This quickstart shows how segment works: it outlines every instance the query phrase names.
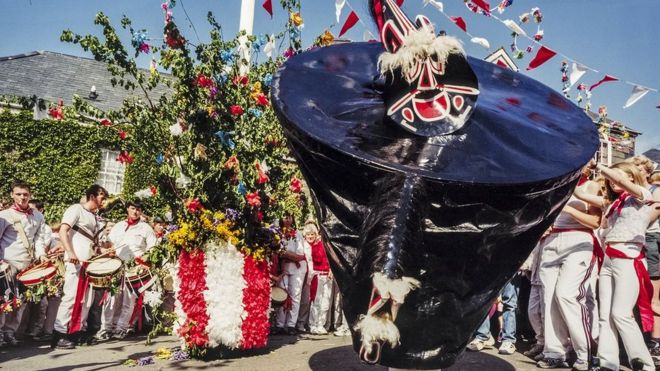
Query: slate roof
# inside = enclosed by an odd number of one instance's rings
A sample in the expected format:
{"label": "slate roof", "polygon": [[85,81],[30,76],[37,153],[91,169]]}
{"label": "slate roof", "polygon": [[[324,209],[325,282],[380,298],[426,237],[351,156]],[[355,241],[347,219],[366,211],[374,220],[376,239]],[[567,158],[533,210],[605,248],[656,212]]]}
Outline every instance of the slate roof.
{"label": "slate roof", "polygon": [[[65,104],[70,104],[75,93],[85,99],[94,106],[103,110],[118,109],[126,97],[132,93],[119,86],[113,87],[110,82],[112,76],[107,70],[105,63],[91,59],[47,51],[35,51],[19,55],[4,57],[0,57],[0,95],[24,97],[31,97],[35,95],[39,98],[52,102],[58,102],[61,98]],[[168,88],[164,86],[158,86],[154,92],[156,101]],[[93,84],[99,97],[94,100],[87,98]],[[135,90],[136,96],[142,92]]]}

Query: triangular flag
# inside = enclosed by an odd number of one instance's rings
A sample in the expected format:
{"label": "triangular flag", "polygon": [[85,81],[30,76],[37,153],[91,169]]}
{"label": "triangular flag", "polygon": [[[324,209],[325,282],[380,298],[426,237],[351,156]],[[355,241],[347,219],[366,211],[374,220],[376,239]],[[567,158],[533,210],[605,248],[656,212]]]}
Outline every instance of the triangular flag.
{"label": "triangular flag", "polygon": [[339,23],[341,12],[345,4],[346,0],[337,0],[335,1],[336,15],[336,22]]}
{"label": "triangular flag", "polygon": [[462,17],[452,16],[449,18],[460,28],[465,32],[467,32],[467,27],[465,22]]}
{"label": "triangular flag", "polygon": [[570,84],[570,86],[572,86],[586,73],[587,69],[586,67],[582,65],[577,63],[573,63],[572,66],[572,70],[569,78]]}
{"label": "triangular flag", "polygon": [[638,101],[643,97],[649,92],[648,88],[641,86],[637,85],[633,87],[632,92],[630,96],[623,107],[624,109],[629,107],[636,103]]}
{"label": "triangular flag", "polygon": [[443,12],[444,7],[442,2],[434,0],[424,0],[424,6],[431,5],[437,9],[438,11]]}
{"label": "triangular flag", "polygon": [[490,45],[487,39],[478,37],[473,37],[471,40],[471,42],[481,46],[485,48],[486,49],[490,49]]}
{"label": "triangular flag", "polygon": [[272,4],[272,0],[266,0],[262,3],[262,7],[268,12],[272,19],[273,15]]}
{"label": "triangular flag", "polygon": [[532,61],[530,61],[529,66],[528,64],[527,70],[531,70],[541,65],[556,55],[556,52],[553,51],[549,49],[544,46],[542,46],[538,51],[536,55]]}
{"label": "triangular flag", "polygon": [[603,83],[613,81],[618,81],[618,78],[611,76],[606,74],[605,77],[598,82],[589,87],[589,91],[591,91]]}
{"label": "triangular flag", "polygon": [[372,41],[376,40],[372,33],[368,30],[365,30],[363,34],[363,41]]}
{"label": "triangular flag", "polygon": [[472,2],[487,12],[490,12],[490,6],[488,2],[484,0],[472,0]]}
{"label": "triangular flag", "polygon": [[356,24],[359,19],[358,15],[353,11],[351,11],[340,31],[339,36],[340,37],[351,28]]}
{"label": "triangular flag", "polygon": [[518,26],[518,24],[511,20],[507,19],[507,20],[502,21],[509,29],[519,35],[527,36],[527,35],[523,29]]}
{"label": "triangular flag", "polygon": [[397,6],[401,7],[404,1],[405,0],[396,0],[396,2]]}

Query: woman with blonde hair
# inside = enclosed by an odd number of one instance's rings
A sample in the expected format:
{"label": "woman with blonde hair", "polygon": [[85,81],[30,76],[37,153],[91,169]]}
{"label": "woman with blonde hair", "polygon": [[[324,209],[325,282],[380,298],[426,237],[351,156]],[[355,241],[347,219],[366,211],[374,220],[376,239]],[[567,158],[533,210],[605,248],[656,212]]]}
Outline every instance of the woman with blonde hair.
{"label": "woman with blonde hair", "polygon": [[619,370],[619,360],[618,335],[621,338],[633,370],[655,370],[655,366],[633,315],[633,309],[637,301],[639,306],[644,330],[649,332],[653,325],[653,318],[650,303],[653,289],[644,263],[645,255],[644,251],[645,233],[650,221],[651,208],[647,205],[652,198],[651,192],[642,186],[644,182],[639,171],[634,165],[627,163],[618,163],[609,168],[602,165],[596,166],[606,179],[606,188],[605,201],[607,208],[600,227],[604,230],[605,255],[599,278],[600,318],[600,333],[598,355],[600,363],[600,370]]}

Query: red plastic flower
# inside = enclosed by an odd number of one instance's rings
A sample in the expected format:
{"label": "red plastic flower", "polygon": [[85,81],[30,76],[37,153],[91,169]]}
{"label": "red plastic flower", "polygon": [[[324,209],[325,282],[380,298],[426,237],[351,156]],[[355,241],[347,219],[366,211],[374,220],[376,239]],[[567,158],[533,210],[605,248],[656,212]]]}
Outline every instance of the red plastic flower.
{"label": "red plastic flower", "polygon": [[153,185],[150,185],[149,188],[150,192],[155,196],[157,193],[157,187]]}
{"label": "red plastic flower", "polygon": [[236,76],[233,78],[233,82],[235,85],[239,85],[247,86],[249,83],[249,78],[246,76]]}
{"label": "red plastic flower", "polygon": [[260,163],[256,162],[258,163],[255,163],[255,166],[257,170],[258,178],[257,182],[258,184],[262,184],[266,183],[270,180],[267,174],[264,174],[266,173],[262,171]]}
{"label": "red plastic flower", "polygon": [[196,84],[199,86],[203,88],[210,88],[214,86],[214,84],[213,80],[209,78],[202,74],[199,74],[196,79]]}
{"label": "red plastic flower", "polygon": [[108,127],[112,125],[112,122],[108,119],[101,119],[99,123],[103,126],[104,126]]}
{"label": "red plastic flower", "polygon": [[301,180],[296,177],[293,177],[290,182],[290,190],[295,193],[300,193],[302,188],[302,184]]}
{"label": "red plastic flower", "polygon": [[121,140],[122,138],[122,140],[126,139],[127,135],[127,132],[123,131],[124,130],[119,130],[118,134]]}
{"label": "red plastic flower", "polygon": [[264,216],[263,212],[261,211],[257,211],[256,215],[256,219],[259,223],[260,222],[263,220]]}
{"label": "red plastic flower", "polygon": [[289,58],[293,57],[295,55],[295,51],[294,49],[290,47],[283,53],[284,57],[288,59]]}
{"label": "red plastic flower", "polygon": [[134,161],[134,157],[130,155],[127,151],[121,151],[118,157],[117,156],[117,161],[118,161],[122,164],[129,164],[133,162]]}
{"label": "red plastic flower", "polygon": [[63,111],[61,107],[59,106],[57,107],[56,107],[49,109],[48,114],[50,117],[56,120],[62,120],[64,116],[63,115]]}
{"label": "red plastic flower", "polygon": [[267,106],[269,103],[267,96],[262,93],[259,93],[255,98],[257,105],[263,106]]}
{"label": "red plastic flower", "polygon": [[203,206],[198,198],[190,198],[192,199],[188,199],[185,203],[186,209],[187,207],[188,212],[193,213],[195,213],[203,209]]}
{"label": "red plastic flower", "polygon": [[235,155],[233,155],[229,157],[229,159],[225,162],[224,167],[224,168],[228,170],[234,168],[238,168],[239,164],[239,161]]}
{"label": "red plastic flower", "polygon": [[261,201],[260,196],[255,192],[251,192],[253,193],[248,193],[246,196],[247,201],[249,205],[255,208],[259,208],[261,205]]}
{"label": "red plastic flower", "polygon": [[150,47],[149,44],[146,43],[142,43],[139,47],[140,52],[147,53],[151,52],[150,51]]}
{"label": "red plastic flower", "polygon": [[243,108],[239,105],[232,105],[231,108],[231,114],[237,116],[242,115],[244,112]]}

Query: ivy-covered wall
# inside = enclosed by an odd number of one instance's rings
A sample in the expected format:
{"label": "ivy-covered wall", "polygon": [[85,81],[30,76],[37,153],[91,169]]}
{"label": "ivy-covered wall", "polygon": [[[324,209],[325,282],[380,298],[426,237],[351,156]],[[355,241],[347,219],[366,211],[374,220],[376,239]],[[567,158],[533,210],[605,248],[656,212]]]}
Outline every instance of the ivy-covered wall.
{"label": "ivy-covered wall", "polygon": [[10,198],[10,183],[15,179],[21,179],[33,185],[33,198],[41,199],[46,205],[46,220],[51,221],[60,220],[64,210],[70,205],[79,201],[86,188],[97,180],[101,159],[101,148],[113,149],[118,148],[120,139],[116,132],[100,125],[84,125],[72,120],[33,120],[30,110],[15,114],[5,110],[0,113],[0,196],[4,201]]}

